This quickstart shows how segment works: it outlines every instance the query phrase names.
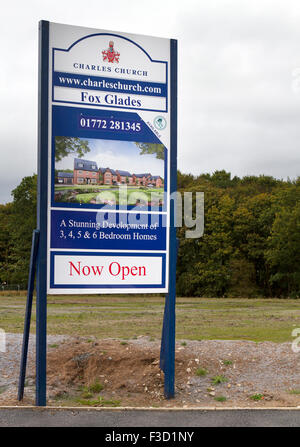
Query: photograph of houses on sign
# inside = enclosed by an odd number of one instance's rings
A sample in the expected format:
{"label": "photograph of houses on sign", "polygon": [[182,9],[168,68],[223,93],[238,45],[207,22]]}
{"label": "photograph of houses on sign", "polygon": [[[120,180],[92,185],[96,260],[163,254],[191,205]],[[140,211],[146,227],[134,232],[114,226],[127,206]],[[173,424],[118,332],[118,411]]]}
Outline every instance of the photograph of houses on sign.
{"label": "photograph of houses on sign", "polygon": [[115,140],[85,139],[75,137],[64,137],[56,136],[55,141],[55,174],[54,199],[56,203],[113,205],[150,206],[162,207],[164,194],[164,170],[165,166],[164,145],[158,144]]}

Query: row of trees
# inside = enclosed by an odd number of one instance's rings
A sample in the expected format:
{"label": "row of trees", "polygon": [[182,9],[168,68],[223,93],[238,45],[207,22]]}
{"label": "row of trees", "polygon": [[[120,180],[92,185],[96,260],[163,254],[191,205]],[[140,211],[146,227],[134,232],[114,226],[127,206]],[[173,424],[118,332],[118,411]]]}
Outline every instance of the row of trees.
{"label": "row of trees", "polygon": [[[204,191],[205,201],[205,235],[199,239],[185,239],[185,228],[178,229],[178,236],[180,240],[177,270],[177,293],[182,296],[242,296],[255,297],[259,296],[300,297],[300,178],[295,181],[278,180],[268,176],[231,177],[230,173],[223,171],[217,171],[213,174],[203,174],[197,177],[178,172],[178,188],[180,192],[189,191]],[[33,176],[24,178],[18,187],[12,191],[13,202],[0,206],[0,283],[16,283],[26,286],[29,264],[32,231],[36,226],[36,189],[37,177]]]}
{"label": "row of trees", "polygon": [[22,288],[27,286],[31,244],[32,232],[36,227],[37,182],[37,175],[23,178],[19,186],[12,191],[13,202],[5,205],[0,205],[0,283],[13,284],[20,284]]}
{"label": "row of trees", "polygon": [[203,191],[205,196],[205,230],[203,238],[197,240],[184,238],[184,229],[179,230],[180,244],[177,275],[178,294],[188,296],[243,296],[254,297],[259,296],[300,297],[300,178],[295,181],[281,181],[268,176],[233,178],[226,171],[217,171],[212,175],[206,174],[195,177],[178,173],[178,190]]}

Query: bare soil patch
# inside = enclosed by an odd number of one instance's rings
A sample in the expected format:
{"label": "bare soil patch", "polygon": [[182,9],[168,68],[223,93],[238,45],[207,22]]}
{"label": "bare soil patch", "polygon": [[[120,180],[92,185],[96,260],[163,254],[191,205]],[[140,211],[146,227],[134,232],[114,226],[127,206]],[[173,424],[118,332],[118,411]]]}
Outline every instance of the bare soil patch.
{"label": "bare soil patch", "polygon": [[[164,375],[159,367],[160,341],[141,336],[134,340],[106,339],[102,340],[59,336],[50,336],[48,340],[48,405],[127,406],[159,407],[242,406],[300,406],[300,353],[293,353],[290,343],[282,343],[220,340],[180,341],[176,342],[176,394],[174,399],[168,401],[163,398]],[[8,338],[7,352],[0,355],[0,405],[16,405],[16,389],[18,377],[21,334],[11,334]],[[34,336],[31,341],[25,397],[23,404],[34,404]]]}

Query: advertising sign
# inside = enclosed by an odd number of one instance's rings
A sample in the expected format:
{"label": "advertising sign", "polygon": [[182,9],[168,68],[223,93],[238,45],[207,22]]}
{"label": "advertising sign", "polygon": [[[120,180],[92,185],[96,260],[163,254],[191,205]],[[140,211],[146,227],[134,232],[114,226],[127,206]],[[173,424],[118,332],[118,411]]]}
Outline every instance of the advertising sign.
{"label": "advertising sign", "polygon": [[43,67],[47,72],[47,91],[41,90],[41,101],[47,109],[47,123],[43,123],[40,140],[47,135],[47,145],[42,147],[40,157],[46,157],[47,163],[40,162],[42,182],[47,178],[46,202],[47,250],[47,294],[93,293],[169,293],[170,229],[170,198],[172,178],[176,177],[176,147],[171,137],[177,130],[171,118],[176,99],[172,97],[172,41],[168,39],[49,23],[49,40],[41,51],[48,51]]}

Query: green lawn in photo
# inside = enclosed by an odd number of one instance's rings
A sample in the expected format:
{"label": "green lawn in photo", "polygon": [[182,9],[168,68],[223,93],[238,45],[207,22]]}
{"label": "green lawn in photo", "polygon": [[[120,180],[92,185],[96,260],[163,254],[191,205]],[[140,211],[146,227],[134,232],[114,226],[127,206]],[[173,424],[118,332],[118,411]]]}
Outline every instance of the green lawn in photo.
{"label": "green lawn in photo", "polygon": [[66,186],[55,186],[55,193],[59,193],[62,195],[55,201],[66,203],[81,203],[86,204],[90,203],[126,205],[126,204],[135,206],[139,203],[148,205],[152,202],[154,204],[158,204],[163,202],[164,191],[163,188],[152,188],[131,186],[127,186],[126,192],[117,186],[105,185],[74,185],[74,187]]}
{"label": "green lawn in photo", "polygon": [[[187,340],[215,339],[242,340],[284,342],[291,342],[295,339],[291,335],[293,329],[300,326],[300,310],[298,300],[282,299],[254,299],[236,298],[232,299],[183,298],[178,297],[176,308],[177,321],[176,326],[176,338]],[[64,334],[86,336],[94,336],[100,338],[121,338],[125,339],[143,335],[159,339],[161,335],[164,305],[164,296],[110,295],[66,295],[48,296],[48,334]],[[23,331],[25,309],[26,293],[0,292],[0,326],[7,332],[19,333]],[[33,319],[30,331],[35,332],[35,309],[33,309]]]}

